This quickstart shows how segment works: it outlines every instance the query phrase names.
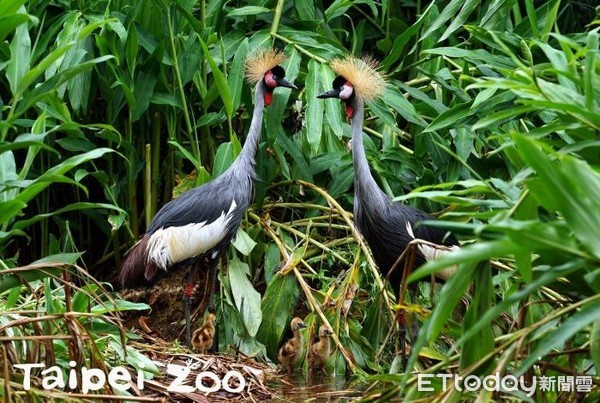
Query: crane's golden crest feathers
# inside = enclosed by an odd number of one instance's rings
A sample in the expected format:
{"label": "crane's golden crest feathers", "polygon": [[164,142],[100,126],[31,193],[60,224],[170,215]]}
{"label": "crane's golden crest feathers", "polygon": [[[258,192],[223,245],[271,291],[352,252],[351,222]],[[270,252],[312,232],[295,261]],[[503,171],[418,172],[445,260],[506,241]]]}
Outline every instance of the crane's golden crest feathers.
{"label": "crane's golden crest feathers", "polygon": [[287,57],[284,53],[273,49],[261,49],[256,51],[255,51],[248,55],[245,62],[245,77],[251,84],[255,84],[261,80],[267,71],[278,65],[279,65],[285,61]]}
{"label": "crane's golden crest feathers", "polygon": [[355,89],[356,95],[361,97],[366,101],[370,101],[379,97],[383,92],[387,84],[385,76],[379,71],[379,64],[377,60],[369,56],[356,57],[349,55],[342,59],[336,59],[332,61],[330,65],[334,72],[343,77],[351,83]]}

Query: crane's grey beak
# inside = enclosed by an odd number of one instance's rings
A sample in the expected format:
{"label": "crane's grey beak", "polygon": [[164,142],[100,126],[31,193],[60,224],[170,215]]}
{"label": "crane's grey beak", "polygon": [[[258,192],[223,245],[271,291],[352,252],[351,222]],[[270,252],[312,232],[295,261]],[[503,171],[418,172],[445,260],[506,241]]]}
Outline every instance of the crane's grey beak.
{"label": "crane's grey beak", "polygon": [[336,89],[332,89],[334,90],[327,91],[317,96],[317,98],[323,99],[328,98],[339,98],[340,92],[340,90]]}
{"label": "crane's grey beak", "polygon": [[289,82],[284,78],[280,78],[276,80],[277,85],[283,87],[299,90],[297,89],[299,88],[295,85]]}
{"label": "crane's grey beak", "polygon": [[305,323],[303,322],[302,322],[298,324],[298,328],[305,328],[307,327]]}

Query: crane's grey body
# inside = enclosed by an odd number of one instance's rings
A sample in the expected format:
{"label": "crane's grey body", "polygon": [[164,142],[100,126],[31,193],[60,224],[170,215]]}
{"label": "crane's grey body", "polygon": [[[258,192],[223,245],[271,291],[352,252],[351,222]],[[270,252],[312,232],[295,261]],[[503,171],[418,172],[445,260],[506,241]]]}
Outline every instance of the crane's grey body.
{"label": "crane's grey body", "polygon": [[[206,248],[191,247],[185,248],[186,241],[179,241],[187,251],[170,251],[169,256],[181,256],[165,264],[160,264],[161,268],[166,270],[169,265],[191,258],[208,256],[213,259],[233,239],[245,211],[252,202],[254,191],[253,183],[256,177],[255,164],[255,157],[261,133],[264,104],[264,84],[260,82],[256,85],[255,106],[248,137],[240,153],[234,162],[222,175],[199,187],[192,189],[164,206],[154,218],[147,232],[151,239],[164,231],[170,228],[181,228],[181,236],[170,237],[177,239],[185,238],[186,232],[199,234],[197,245],[206,244]],[[169,248],[169,242],[165,241],[161,244],[161,249]],[[158,253],[149,257],[159,263]],[[213,223],[217,225],[211,229]],[[202,206],[201,210],[196,206]]]}
{"label": "crane's grey body", "polygon": [[[356,95],[349,102],[354,114],[352,120],[352,145],[354,172],[354,220],[359,230],[366,240],[372,251],[376,262],[385,277],[396,261],[411,241],[416,238],[423,239],[436,244],[450,246],[459,244],[452,234],[446,238],[446,232],[440,229],[421,225],[421,221],[434,220],[431,216],[423,211],[391,200],[379,187],[371,173],[365,153],[362,136],[362,129],[364,117],[364,100]],[[420,265],[435,255],[435,248],[418,247],[416,264]],[[399,268],[390,275],[390,280],[393,285],[399,285],[403,271]]]}
{"label": "crane's grey body", "polygon": [[264,98],[266,87],[262,81],[256,84],[254,111],[247,139],[240,153],[232,165],[223,174],[209,182],[187,192],[163,206],[153,219],[145,235],[132,249],[120,273],[120,281],[123,286],[133,285],[153,280],[159,269],[166,270],[172,265],[179,263],[185,264],[204,258],[214,260],[235,235],[245,211],[252,201],[254,192],[253,183],[256,176],[255,167],[255,157],[262,129],[262,118],[265,105]]}

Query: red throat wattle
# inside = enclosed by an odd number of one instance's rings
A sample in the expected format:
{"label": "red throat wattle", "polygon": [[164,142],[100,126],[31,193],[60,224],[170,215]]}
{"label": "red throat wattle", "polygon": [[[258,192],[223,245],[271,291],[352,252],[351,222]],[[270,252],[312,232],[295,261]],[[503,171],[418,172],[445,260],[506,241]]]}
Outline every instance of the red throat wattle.
{"label": "red throat wattle", "polygon": [[273,93],[269,91],[266,91],[264,94],[264,100],[265,106],[269,106],[271,104],[273,96]]}
{"label": "red throat wattle", "polygon": [[346,106],[346,114],[349,119],[353,118],[354,112],[354,110],[352,106],[348,104]]}

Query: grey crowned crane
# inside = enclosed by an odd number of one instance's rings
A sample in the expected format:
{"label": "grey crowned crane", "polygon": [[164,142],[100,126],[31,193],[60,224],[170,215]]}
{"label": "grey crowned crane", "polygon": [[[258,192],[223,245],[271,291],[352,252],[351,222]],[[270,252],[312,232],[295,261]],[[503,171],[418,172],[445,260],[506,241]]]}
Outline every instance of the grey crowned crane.
{"label": "grey crowned crane", "polygon": [[279,65],[286,60],[285,54],[272,50],[262,50],[252,53],[247,59],[245,65],[246,78],[251,84],[255,84],[255,98],[253,115],[246,141],[239,155],[230,167],[221,175],[211,181],[189,191],[165,204],[154,217],[146,233],[131,249],[122,267],[119,277],[119,281],[122,287],[126,287],[149,283],[156,278],[159,270],[166,271],[174,265],[186,265],[189,271],[184,289],[184,301],[186,321],[186,341],[189,347],[190,339],[190,308],[194,287],[191,274],[191,266],[200,260],[207,261],[211,270],[215,270],[218,257],[233,238],[240,224],[244,212],[252,201],[254,192],[253,183],[256,177],[255,164],[255,157],[261,133],[264,107],[271,103],[274,91],[276,87],[298,88],[285,79],[285,70]]}
{"label": "grey crowned crane", "polygon": [[[440,245],[444,245],[452,248],[458,248],[458,242],[453,235],[446,236],[446,232],[440,229],[420,225],[422,221],[434,219],[425,212],[392,200],[379,188],[370,171],[363,144],[362,133],[365,101],[373,100],[381,95],[386,85],[385,79],[377,70],[377,63],[369,57],[358,58],[348,55],[345,59],[332,60],[331,67],[338,76],[333,83],[333,89],[317,96],[320,98],[338,98],[344,102],[347,117],[352,120],[352,147],[354,171],[354,221],[370,247],[377,265],[384,276],[388,277],[397,294],[402,277],[402,271],[397,268],[387,276],[396,261],[412,240],[416,238]],[[419,265],[438,256],[442,250],[427,245],[419,244],[416,253],[416,264]],[[444,277],[450,274],[447,269]]]}

